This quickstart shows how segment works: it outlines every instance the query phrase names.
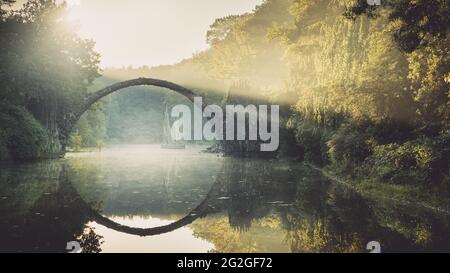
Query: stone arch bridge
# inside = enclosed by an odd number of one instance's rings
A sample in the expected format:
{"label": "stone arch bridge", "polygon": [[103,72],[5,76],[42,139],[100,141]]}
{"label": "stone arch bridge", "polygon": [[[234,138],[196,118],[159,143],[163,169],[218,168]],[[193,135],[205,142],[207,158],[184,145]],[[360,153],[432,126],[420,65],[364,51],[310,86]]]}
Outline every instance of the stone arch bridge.
{"label": "stone arch bridge", "polygon": [[81,106],[64,115],[63,119],[58,123],[59,131],[59,139],[61,146],[61,156],[64,156],[69,137],[71,132],[82,115],[95,103],[104,97],[115,92],[128,87],[145,85],[165,88],[184,96],[193,102],[196,95],[193,91],[171,82],[157,79],[147,78],[138,78],[136,79],[128,80],[111,85],[95,92],[86,97]]}

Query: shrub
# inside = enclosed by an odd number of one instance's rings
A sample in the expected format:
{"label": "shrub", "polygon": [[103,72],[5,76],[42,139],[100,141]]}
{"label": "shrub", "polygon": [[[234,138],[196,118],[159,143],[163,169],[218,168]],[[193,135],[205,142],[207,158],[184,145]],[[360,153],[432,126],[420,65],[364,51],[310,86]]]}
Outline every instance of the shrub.
{"label": "shrub", "polygon": [[416,140],[406,142],[402,144],[389,144],[376,146],[372,156],[365,165],[371,175],[387,182],[399,184],[437,184],[448,179],[449,159],[448,135],[441,135],[433,138],[428,138],[424,137]]}
{"label": "shrub", "polygon": [[24,108],[15,106],[10,106],[5,104],[1,104],[0,121],[2,140],[3,145],[1,145],[13,159],[31,159],[45,157],[47,152],[46,149],[48,146],[49,140],[49,136],[45,128]]}
{"label": "shrub", "polygon": [[331,162],[335,166],[344,169],[348,169],[357,165],[359,165],[367,159],[372,153],[373,139],[368,133],[359,131],[361,130],[355,126],[343,125],[337,132],[333,134],[331,138],[327,143],[327,152]]}
{"label": "shrub", "polygon": [[326,130],[320,128],[305,121],[302,126],[298,127],[296,130],[296,137],[298,144],[303,152],[303,159],[310,162],[320,165],[325,165],[328,161],[327,151],[327,147],[326,143],[328,139],[329,135]]}
{"label": "shrub", "polygon": [[68,146],[72,148],[77,152],[80,151],[81,147],[82,147],[83,139],[78,130],[70,136]]}

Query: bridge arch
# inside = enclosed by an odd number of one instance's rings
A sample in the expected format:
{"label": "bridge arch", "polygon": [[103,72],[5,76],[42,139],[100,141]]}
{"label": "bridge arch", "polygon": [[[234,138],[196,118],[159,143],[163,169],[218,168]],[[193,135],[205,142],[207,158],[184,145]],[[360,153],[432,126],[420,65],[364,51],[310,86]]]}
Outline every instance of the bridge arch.
{"label": "bridge arch", "polygon": [[150,78],[139,78],[135,79],[119,82],[97,91],[89,95],[78,109],[65,115],[59,127],[59,138],[62,150],[62,156],[64,155],[70,134],[79,119],[92,105],[107,95],[128,87],[145,85],[165,88],[173,91],[187,98],[193,102],[196,95],[194,92],[189,89],[168,81]]}
{"label": "bridge arch", "polygon": [[212,213],[218,212],[217,206],[217,202],[220,202],[218,198],[222,193],[222,189],[223,185],[219,182],[215,181],[207,194],[198,205],[183,217],[171,223],[166,225],[148,228],[142,228],[126,226],[116,222],[101,214],[98,210],[93,208],[89,203],[85,201],[68,177],[67,169],[65,166],[60,175],[59,181],[61,182],[60,189],[64,188],[64,195],[69,196],[77,205],[81,209],[83,213],[90,221],[94,221],[99,224],[107,228],[123,233],[141,236],[141,237],[158,235],[168,233],[190,224],[197,219],[202,218]]}

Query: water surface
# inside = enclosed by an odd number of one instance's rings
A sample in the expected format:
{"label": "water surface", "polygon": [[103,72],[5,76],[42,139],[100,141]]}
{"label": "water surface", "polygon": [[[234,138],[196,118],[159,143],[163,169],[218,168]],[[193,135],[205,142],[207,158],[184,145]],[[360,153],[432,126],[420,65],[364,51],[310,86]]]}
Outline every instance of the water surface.
{"label": "water surface", "polygon": [[229,158],[201,152],[202,147],[189,147],[185,150],[163,150],[157,145],[127,145],[111,147],[100,152],[68,154],[65,159],[21,164],[2,163],[0,177],[0,252],[65,252],[68,241],[79,241],[84,252],[368,252],[365,247],[369,241],[379,241],[383,252],[450,252],[450,220],[448,216],[425,209],[381,199],[366,198],[324,177],[318,172],[296,162],[280,160]]}

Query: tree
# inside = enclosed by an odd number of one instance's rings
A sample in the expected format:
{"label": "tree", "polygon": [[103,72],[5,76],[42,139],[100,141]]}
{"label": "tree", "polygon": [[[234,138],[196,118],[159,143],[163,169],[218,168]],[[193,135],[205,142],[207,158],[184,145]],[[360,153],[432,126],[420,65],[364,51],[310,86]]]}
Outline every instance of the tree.
{"label": "tree", "polygon": [[21,10],[15,12],[0,25],[1,38],[0,44],[3,63],[0,69],[0,81],[3,87],[1,94],[1,98],[26,106],[39,120],[54,111],[58,112],[62,107],[70,107],[84,96],[88,87],[98,75],[99,54],[94,51],[94,41],[81,39],[64,19],[65,13],[65,4],[57,5],[55,0],[29,0]]}
{"label": "tree", "polygon": [[390,21],[398,21],[397,26],[394,33],[394,37],[400,48],[406,52],[410,53],[416,49],[425,46],[431,42],[432,38],[443,40],[448,39],[448,32],[450,24],[450,12],[449,8],[450,4],[450,0],[420,0],[416,1],[404,0],[382,0],[382,7],[372,6],[368,5],[367,1],[363,0],[358,0],[355,4],[351,6],[346,10],[345,15],[349,18],[355,18],[362,14],[367,14],[370,16],[378,16],[377,10],[384,9],[388,9],[389,13],[388,17]]}
{"label": "tree", "polygon": [[449,129],[450,112],[449,107],[449,83],[445,80],[449,73],[450,61],[450,36],[449,32],[450,20],[450,0],[420,0],[416,1],[400,0],[385,0],[381,7],[369,7],[366,1],[359,0],[356,4],[347,9],[346,16],[354,19],[363,14],[369,14],[377,16],[387,12],[387,17],[390,22],[394,40],[402,51],[408,54],[409,68],[409,78],[414,89],[414,99],[417,103],[417,110],[420,115],[422,126],[430,128],[440,128]]}
{"label": "tree", "polygon": [[[48,132],[49,137],[56,139],[49,141],[54,150],[57,146],[58,125],[65,122],[65,114],[82,103],[87,93],[87,88],[99,74],[99,61],[100,55],[94,51],[94,42],[79,37],[74,28],[69,25],[65,19],[66,6],[54,0],[28,0],[20,10],[13,10],[3,15],[0,24],[0,58],[2,62],[0,69],[0,101],[26,109]],[[4,6],[13,2],[7,0],[0,3]],[[6,142],[8,137],[3,136]]]}

